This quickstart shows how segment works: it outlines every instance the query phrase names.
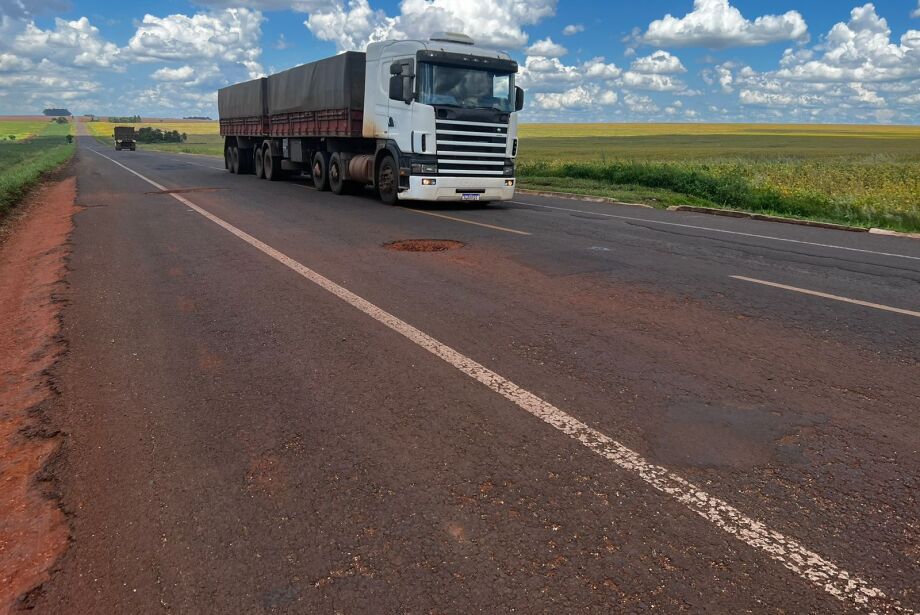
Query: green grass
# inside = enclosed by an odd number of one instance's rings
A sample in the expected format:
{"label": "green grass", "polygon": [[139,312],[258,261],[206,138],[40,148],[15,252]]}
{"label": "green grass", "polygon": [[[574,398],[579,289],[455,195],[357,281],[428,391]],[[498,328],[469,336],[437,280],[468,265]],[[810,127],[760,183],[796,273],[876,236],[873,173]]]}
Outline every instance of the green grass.
{"label": "green grass", "polygon": [[113,131],[115,126],[133,126],[137,128],[147,126],[164,130],[173,130],[187,134],[187,142],[177,143],[137,144],[138,149],[147,150],[223,156],[223,138],[218,134],[219,124],[215,121],[208,122],[202,121],[147,121],[135,124],[117,123],[111,123],[106,121],[88,122],[85,125],[93,136],[102,144],[108,147],[113,147]]}
{"label": "green grass", "polygon": [[43,131],[49,125],[51,120],[31,119],[29,120],[0,120],[0,142],[9,141],[11,136],[16,140],[22,140],[33,136]]}
{"label": "green grass", "polygon": [[857,126],[707,125],[524,125],[521,129],[521,151],[518,161],[521,187],[607,196],[621,200],[663,206],[674,204],[704,205],[865,226],[875,226],[908,231],[920,231],[920,127]]}
{"label": "green grass", "polygon": [[[26,140],[0,141],[0,219],[4,218],[34,184],[46,173],[60,166],[70,159],[74,151],[74,143],[68,143],[66,138],[71,132],[71,124],[56,124],[49,122],[41,122],[41,127],[34,132],[35,136]],[[27,125],[22,130],[32,130]],[[18,123],[6,121],[2,124]]]}

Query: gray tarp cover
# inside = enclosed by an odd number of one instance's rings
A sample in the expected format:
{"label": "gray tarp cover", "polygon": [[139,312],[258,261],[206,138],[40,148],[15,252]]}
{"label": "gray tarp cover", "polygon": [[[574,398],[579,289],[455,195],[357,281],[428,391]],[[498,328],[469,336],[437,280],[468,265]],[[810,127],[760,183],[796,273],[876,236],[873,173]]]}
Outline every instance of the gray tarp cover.
{"label": "gray tarp cover", "polygon": [[365,52],[346,52],[336,56],[296,67],[268,77],[268,111],[270,115],[295,112],[350,108],[356,110],[363,110],[364,98]]}
{"label": "gray tarp cover", "polygon": [[265,114],[265,77],[229,86],[218,90],[218,102],[219,118],[224,119],[261,116]]}
{"label": "gray tarp cover", "polygon": [[115,138],[120,140],[125,139],[135,139],[135,131],[134,127],[116,126],[114,129],[114,134]]}

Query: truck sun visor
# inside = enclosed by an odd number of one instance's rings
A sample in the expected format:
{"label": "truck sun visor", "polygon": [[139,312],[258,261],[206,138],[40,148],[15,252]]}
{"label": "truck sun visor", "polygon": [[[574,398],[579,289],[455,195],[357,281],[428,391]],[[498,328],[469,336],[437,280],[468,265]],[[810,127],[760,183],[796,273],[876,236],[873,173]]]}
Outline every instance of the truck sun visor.
{"label": "truck sun visor", "polygon": [[510,59],[476,56],[466,54],[431,50],[421,50],[417,52],[417,61],[456,66],[485,69],[499,72],[518,73],[518,63]]}

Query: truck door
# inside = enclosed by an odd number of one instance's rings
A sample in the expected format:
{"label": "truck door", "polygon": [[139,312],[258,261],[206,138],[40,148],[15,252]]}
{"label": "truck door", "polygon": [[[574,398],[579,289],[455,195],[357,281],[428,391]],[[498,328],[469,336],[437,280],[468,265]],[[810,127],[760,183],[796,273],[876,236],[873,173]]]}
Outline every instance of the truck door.
{"label": "truck door", "polygon": [[[388,138],[396,142],[402,152],[412,152],[411,136],[412,126],[411,121],[412,101],[415,97],[416,80],[415,75],[415,58],[397,57],[384,62],[384,68],[389,74],[390,78],[396,77],[402,80],[405,97],[401,100],[388,97]],[[410,100],[409,104],[405,101],[406,97]]]}

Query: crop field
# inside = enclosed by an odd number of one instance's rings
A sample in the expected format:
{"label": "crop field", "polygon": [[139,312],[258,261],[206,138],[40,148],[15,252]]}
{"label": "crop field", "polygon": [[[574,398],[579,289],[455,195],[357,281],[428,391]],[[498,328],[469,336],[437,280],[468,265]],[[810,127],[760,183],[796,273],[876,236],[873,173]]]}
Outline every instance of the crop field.
{"label": "crop field", "polygon": [[0,142],[12,140],[22,140],[34,136],[42,131],[49,125],[51,120],[44,118],[28,119],[0,119]]}
{"label": "crop field", "polygon": [[659,205],[684,204],[706,205],[867,226],[877,226],[903,230],[920,230],[920,127],[892,126],[644,124],[531,124],[522,126],[519,172],[522,187],[607,196],[621,200]]}
{"label": "crop field", "polygon": [[1,120],[0,125],[10,134],[19,134],[24,136],[15,140],[0,139],[0,218],[1,220],[33,184],[39,180],[42,174],[54,169],[68,160],[74,152],[74,144],[66,140],[72,129],[72,124],[58,124],[47,121],[23,120]]}

